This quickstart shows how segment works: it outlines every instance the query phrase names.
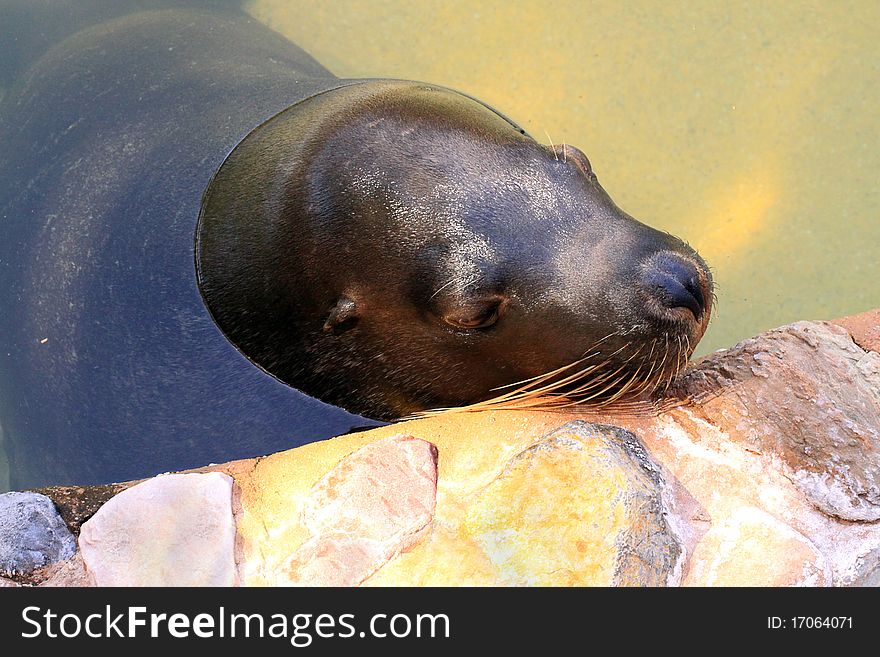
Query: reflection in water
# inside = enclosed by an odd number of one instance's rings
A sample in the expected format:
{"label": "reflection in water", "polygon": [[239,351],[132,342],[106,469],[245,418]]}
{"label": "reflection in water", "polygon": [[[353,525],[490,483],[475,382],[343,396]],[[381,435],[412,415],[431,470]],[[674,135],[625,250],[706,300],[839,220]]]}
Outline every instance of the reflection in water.
{"label": "reflection in water", "polygon": [[10,487],[9,470],[8,460],[6,454],[3,432],[2,425],[0,425],[0,493],[8,491]]}
{"label": "reflection in water", "polygon": [[345,77],[378,76],[420,79],[458,88],[487,101],[525,127],[539,141],[564,141],[581,147],[589,155],[606,190],[634,217],[687,239],[712,265],[718,285],[719,309],[698,354],[724,347],[761,330],[799,319],[835,317],[880,306],[880,287],[868,283],[880,279],[880,222],[876,218],[880,164],[876,62],[880,60],[880,3],[848,2],[763,3],[609,2],[519,0],[515,2],[348,0],[319,4],[304,0],[250,0],[249,11],[308,50],[336,74]]}
{"label": "reflection in water", "polygon": [[[779,226],[774,223],[780,216],[774,211],[781,192],[778,176],[779,166],[771,160],[751,170],[743,173],[739,179],[733,179],[706,190],[707,200],[703,205],[709,209],[708,216],[717,218],[699,225],[696,221],[692,233],[691,243],[711,260],[713,256],[728,263],[725,269],[729,277],[740,273],[739,267],[748,268],[750,254],[763,243],[776,238],[781,231]],[[725,293],[722,288],[717,294]],[[718,312],[724,312],[723,305]]]}

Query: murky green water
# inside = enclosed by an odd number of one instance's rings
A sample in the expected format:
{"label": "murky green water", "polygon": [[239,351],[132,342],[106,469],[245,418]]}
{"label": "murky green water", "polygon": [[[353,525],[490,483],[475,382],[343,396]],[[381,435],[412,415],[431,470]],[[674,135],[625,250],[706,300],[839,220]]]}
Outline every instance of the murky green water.
{"label": "murky green water", "polygon": [[451,86],[481,98],[515,119],[539,141],[569,142],[585,150],[605,187],[621,207],[640,220],[684,237],[710,261],[718,284],[718,309],[698,354],[727,346],[765,329],[800,319],[831,318],[880,306],[880,222],[878,196],[880,161],[880,3],[870,0],[847,2],[615,2],[515,0],[506,2],[374,0],[370,1],[251,0],[248,11],[299,44],[340,77],[405,77]]}

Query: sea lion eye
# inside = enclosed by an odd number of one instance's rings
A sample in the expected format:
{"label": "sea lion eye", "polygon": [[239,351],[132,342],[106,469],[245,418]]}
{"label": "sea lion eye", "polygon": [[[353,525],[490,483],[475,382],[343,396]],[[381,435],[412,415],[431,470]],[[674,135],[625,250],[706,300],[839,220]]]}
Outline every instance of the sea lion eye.
{"label": "sea lion eye", "polygon": [[445,315],[443,319],[446,323],[456,328],[470,330],[487,328],[493,326],[499,319],[501,308],[501,300],[492,300],[484,302],[479,305],[475,305],[463,308],[459,308]]}

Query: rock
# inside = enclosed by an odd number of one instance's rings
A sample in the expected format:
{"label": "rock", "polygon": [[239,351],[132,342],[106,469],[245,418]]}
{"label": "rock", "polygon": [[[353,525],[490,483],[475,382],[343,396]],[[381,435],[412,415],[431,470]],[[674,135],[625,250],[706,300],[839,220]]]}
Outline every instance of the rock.
{"label": "rock", "polygon": [[228,586],[235,584],[234,543],[235,531],[232,514],[232,478],[220,473],[199,474],[192,473],[159,476],[129,488],[109,500],[82,526],[79,541],[82,556],[87,569],[98,586]]}
{"label": "rock", "polygon": [[78,553],[70,559],[52,564],[36,574],[39,581],[38,586],[43,587],[88,587],[96,585],[94,577],[87,569],[81,554]]}
{"label": "rock", "polygon": [[697,546],[692,559],[692,567],[684,585],[717,586],[827,586],[831,584],[831,574],[823,556],[807,538],[764,511],[753,507],[740,507],[728,518],[721,520],[708,531]]}
{"label": "rock", "polygon": [[880,352],[880,308],[860,314],[846,317],[834,320],[833,323],[843,327],[849,332],[852,337],[853,341],[866,351]]}
{"label": "rock", "polygon": [[[680,519],[686,549],[685,582],[707,585],[714,581],[709,561],[722,558],[701,541],[707,534],[754,526],[737,521],[756,509],[766,513],[764,526],[779,528],[778,522],[792,530],[786,536],[802,536],[800,552],[806,560],[813,548],[823,557],[810,568],[827,585],[855,585],[873,576],[880,553],[880,523],[875,519],[880,423],[880,382],[877,377],[878,353],[862,350],[840,327],[820,322],[803,322],[771,331],[703,359],[679,380],[677,391],[684,403],[655,417],[619,417],[611,419],[637,433],[669,478],[678,481],[693,500],[690,510],[680,507],[675,517]],[[813,582],[794,560],[776,558],[767,560],[774,571],[754,570],[752,576],[767,584]],[[733,561],[750,562],[749,550],[729,552],[723,572],[746,574],[750,569]],[[783,552],[779,531],[767,533],[767,554]],[[728,543],[714,541],[718,550]]]}
{"label": "rock", "polygon": [[76,550],[76,542],[56,510],[50,499],[43,495],[27,492],[11,492],[0,495],[0,573],[27,573],[39,567],[72,557]]}
{"label": "rock", "polygon": [[[237,554],[242,585],[275,585],[287,559],[314,535],[304,521],[304,510],[309,507],[315,485],[348,457],[368,445],[379,443],[383,449],[390,449],[400,437],[400,427],[405,427],[424,442],[435,445],[438,451],[436,500],[430,531],[415,545],[391,559],[363,583],[421,583],[420,578],[445,584],[452,573],[461,573],[461,583],[488,583],[490,576],[481,571],[468,578],[466,567],[470,543],[459,545],[457,551],[444,549],[441,538],[448,535],[453,517],[458,517],[461,498],[475,488],[488,484],[508,460],[527,447],[548,430],[560,426],[559,416],[547,417],[542,431],[512,415],[501,414],[486,423],[476,422],[477,416],[453,415],[392,425],[307,445],[255,461],[249,471],[239,465],[236,480],[241,492],[236,518],[240,539],[240,550]],[[410,572],[414,560],[426,564],[416,572]],[[432,458],[422,460],[425,466],[436,467]],[[399,581],[396,574],[402,569],[404,573]]]}
{"label": "rock", "polygon": [[84,487],[78,486],[65,487],[57,486],[42,488],[34,491],[50,498],[70,530],[75,536],[79,535],[81,525],[93,515],[109,499],[138,482],[130,482],[126,483],[102,485]]}
{"label": "rock", "polygon": [[857,561],[854,575],[848,583],[853,586],[866,586],[875,587],[880,586],[880,548],[876,548],[868,554],[860,556]]}
{"label": "rock", "polygon": [[[860,348],[842,328],[826,323],[800,323],[772,331],[704,359],[682,377],[665,412],[576,407],[562,411],[493,411],[439,415],[334,439],[263,459],[241,477],[242,509],[238,518],[244,546],[240,556],[243,583],[270,583],[279,559],[275,548],[297,549],[313,536],[299,515],[314,484],[350,453],[403,430],[438,447],[437,504],[429,533],[362,581],[365,586],[522,584],[853,585],[877,581],[880,564],[880,522],[874,518],[879,424],[877,354]],[[570,419],[621,427],[627,431],[581,423],[554,431]]]}
{"label": "rock", "polygon": [[[375,439],[357,447],[333,440],[260,460],[251,473],[239,480],[242,489],[239,529],[242,539],[242,582],[247,584],[394,585],[410,583],[577,584],[665,585],[678,575],[681,550],[665,518],[663,478],[635,437],[619,429],[575,422],[545,436],[524,432],[502,438],[512,449],[499,449],[498,441],[484,443],[479,435],[446,435],[439,457],[446,486],[441,496],[437,488],[437,449],[428,441],[388,433],[398,427],[375,429]],[[346,454],[333,464],[320,451]],[[316,472],[323,473],[312,486],[302,487]],[[361,441],[373,431],[343,439]],[[432,426],[433,421],[417,421],[410,426]],[[447,571],[440,564],[446,560],[456,565]],[[465,417],[447,416],[460,424]],[[479,463],[485,455],[493,464]]]}
{"label": "rock", "polygon": [[12,580],[2,577],[0,577],[0,588],[7,587],[18,587],[21,585],[16,582]]}
{"label": "rock", "polygon": [[746,341],[703,362],[679,384],[679,390],[700,401],[698,412],[728,432],[729,438],[760,454],[775,454],[786,475],[815,506],[826,513],[846,520],[869,521],[880,520],[880,353],[866,352],[853,342],[846,330],[829,323],[799,322]]}
{"label": "rock", "polygon": [[489,485],[475,493],[464,514],[465,533],[481,548],[496,570],[499,583],[511,585],[619,585],[652,586],[669,584],[682,551],[665,518],[667,511],[662,501],[662,481],[658,470],[634,435],[617,428],[572,421],[515,456]]}
{"label": "rock", "polygon": [[272,557],[265,564],[270,583],[277,585],[320,585],[349,586],[359,584],[390,560],[415,545],[429,530],[435,506],[437,474],[437,451],[431,443],[408,436],[397,435],[380,439],[357,449],[345,457],[314,484],[305,496],[291,497],[289,509],[299,509],[299,513],[290,513],[279,529],[296,525],[296,535],[306,538],[298,545],[266,536],[258,539],[261,550],[268,550]]}

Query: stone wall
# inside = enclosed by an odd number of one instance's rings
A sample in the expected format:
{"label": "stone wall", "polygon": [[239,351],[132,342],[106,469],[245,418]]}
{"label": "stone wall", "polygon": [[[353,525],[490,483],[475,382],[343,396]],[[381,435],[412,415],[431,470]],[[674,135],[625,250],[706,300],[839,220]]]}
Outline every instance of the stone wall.
{"label": "stone wall", "polygon": [[770,331],[694,363],[675,385],[661,412],[611,412],[579,407],[554,411],[489,411],[445,414],[345,436],[269,456],[111,486],[49,489],[0,496],[0,585],[496,585],[705,586],[749,585],[816,586],[877,585],[880,573],[880,310],[835,322],[801,322]]}

